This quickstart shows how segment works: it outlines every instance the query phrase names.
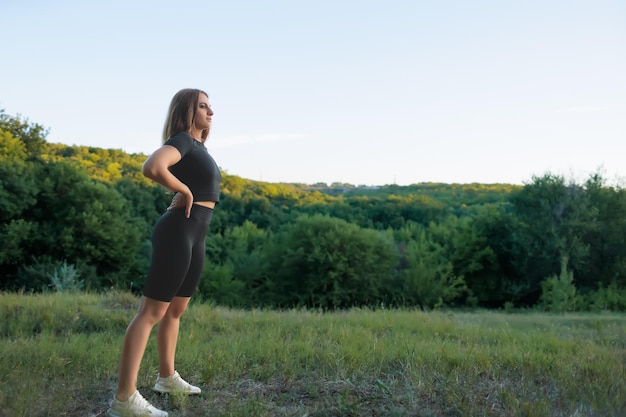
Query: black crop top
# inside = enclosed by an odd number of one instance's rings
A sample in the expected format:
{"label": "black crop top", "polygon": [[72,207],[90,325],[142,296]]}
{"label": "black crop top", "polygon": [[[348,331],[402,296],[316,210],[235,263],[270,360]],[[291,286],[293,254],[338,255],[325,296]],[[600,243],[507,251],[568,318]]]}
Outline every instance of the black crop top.
{"label": "black crop top", "polygon": [[164,144],[172,146],[180,152],[181,156],[181,160],[177,163],[169,167],[170,172],[182,182],[189,187],[194,197],[194,201],[201,202],[212,201],[219,203],[220,184],[222,177],[219,169],[216,163],[207,150],[204,144],[194,139],[187,132],[179,132],[168,139]]}

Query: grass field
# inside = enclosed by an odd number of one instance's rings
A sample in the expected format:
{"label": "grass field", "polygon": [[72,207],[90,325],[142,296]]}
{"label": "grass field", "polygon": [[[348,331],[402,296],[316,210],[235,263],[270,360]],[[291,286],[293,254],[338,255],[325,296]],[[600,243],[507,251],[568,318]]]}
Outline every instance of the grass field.
{"label": "grass field", "polygon": [[[158,396],[150,392],[157,373],[155,337],[151,337],[139,377],[139,390],[154,404],[169,411],[171,416],[319,416],[626,416],[626,316],[622,314],[582,314],[548,315],[535,312],[513,313],[483,311],[469,312],[427,312],[403,310],[350,310],[345,312],[233,310],[193,302],[182,322],[176,368],[185,378],[203,389],[201,397]],[[120,345],[125,328],[133,314],[139,299],[127,293],[100,294],[0,294],[0,417],[79,416],[100,416],[105,412],[115,388]]]}

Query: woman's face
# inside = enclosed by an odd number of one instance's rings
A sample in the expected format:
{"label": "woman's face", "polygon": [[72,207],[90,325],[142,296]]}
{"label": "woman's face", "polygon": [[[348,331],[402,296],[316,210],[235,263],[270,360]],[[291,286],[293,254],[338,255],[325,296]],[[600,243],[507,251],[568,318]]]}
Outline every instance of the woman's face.
{"label": "woman's face", "polygon": [[198,105],[194,119],[194,127],[199,130],[203,130],[205,129],[210,130],[211,122],[213,114],[214,114],[209,103],[207,95],[201,94],[199,96]]}

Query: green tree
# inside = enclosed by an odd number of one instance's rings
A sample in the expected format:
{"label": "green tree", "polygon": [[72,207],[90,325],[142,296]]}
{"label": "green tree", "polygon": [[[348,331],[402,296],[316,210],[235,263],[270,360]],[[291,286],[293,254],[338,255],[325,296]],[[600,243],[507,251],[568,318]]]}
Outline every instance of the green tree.
{"label": "green tree", "polygon": [[254,306],[270,304],[272,300],[268,300],[267,273],[266,245],[269,240],[270,233],[258,227],[250,221],[246,221],[243,225],[225,229],[224,235],[211,233],[207,238],[207,262],[201,288],[205,296],[219,303],[236,306]]}
{"label": "green tree", "polygon": [[574,183],[567,184],[562,176],[547,174],[542,177],[536,177],[518,193],[513,196],[512,200],[515,222],[510,223],[509,259],[517,276],[509,284],[510,295],[512,299],[532,304],[536,302],[541,292],[541,282],[544,278],[558,273],[561,259],[567,256],[571,269],[576,273],[584,269],[585,264],[589,259],[589,245],[582,239],[596,221],[597,211],[591,206],[584,188]]}
{"label": "green tree", "polygon": [[13,136],[10,132],[6,131],[0,130],[0,224],[21,218],[24,210],[35,203],[37,194],[35,166],[32,162],[28,161],[28,153],[24,142]]}
{"label": "green tree", "polygon": [[41,168],[41,179],[37,203],[24,212],[25,218],[36,219],[38,226],[37,232],[31,239],[25,249],[35,258],[45,256],[60,260],[65,258],[69,263],[76,264],[82,262],[96,267],[101,281],[92,285],[110,285],[116,283],[137,280],[137,256],[140,244],[141,229],[136,220],[131,216],[125,200],[112,187],[90,180],[88,176],[68,163],[46,163]]}
{"label": "green tree", "polygon": [[303,215],[292,224],[287,224],[274,240],[268,255],[270,271],[275,272],[271,279],[271,290],[278,305],[285,306],[297,305],[322,308],[343,308],[364,305],[375,305],[383,300],[383,290],[387,287],[386,281],[392,279],[397,261],[397,257],[393,242],[385,234],[369,229],[364,229],[343,220],[321,215]]}
{"label": "green tree", "polygon": [[39,159],[47,145],[46,138],[49,130],[39,124],[29,122],[28,119],[23,119],[19,116],[15,117],[6,114],[4,109],[0,109],[0,132],[7,132],[12,136],[20,140],[24,145],[28,159]]}
{"label": "green tree", "polygon": [[[395,293],[395,297],[401,304],[420,307],[426,309],[444,306],[459,300],[468,290],[463,276],[455,274],[450,252],[453,248],[452,244],[453,239],[450,235],[442,236],[442,227],[433,223],[427,227],[415,224],[411,224],[396,235],[401,253],[400,291]],[[449,229],[450,233],[454,233],[453,229]]]}
{"label": "green tree", "polygon": [[626,287],[626,228],[626,190],[617,186],[607,186],[601,175],[597,173],[590,176],[584,185],[592,206],[597,215],[591,227],[587,228],[584,239],[589,246],[589,262],[584,265],[576,279],[577,285],[582,289],[596,289],[614,284]]}
{"label": "green tree", "polygon": [[25,216],[25,212],[37,202],[37,161],[33,161],[29,156],[29,149],[24,141],[14,135],[26,130],[34,135],[23,122],[10,119],[0,111],[0,288],[7,288],[20,264],[27,262],[31,254],[27,248],[28,244],[37,231],[38,225],[33,220]]}

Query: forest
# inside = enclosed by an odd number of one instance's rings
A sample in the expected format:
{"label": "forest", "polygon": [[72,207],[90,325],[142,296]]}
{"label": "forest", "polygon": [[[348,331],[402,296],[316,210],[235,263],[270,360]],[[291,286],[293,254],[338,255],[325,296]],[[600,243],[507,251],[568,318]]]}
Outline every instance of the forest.
{"label": "forest", "polygon": [[[223,171],[221,202],[216,208],[207,239],[206,262],[198,292],[200,299],[231,307],[346,309],[351,307],[464,308],[534,308],[546,311],[626,311],[626,192],[620,184],[609,184],[600,172],[590,175],[582,184],[552,173],[531,177],[525,185],[417,183],[409,186],[387,185],[367,187],[348,184],[292,184],[251,181]],[[0,110],[0,292],[88,291],[101,292],[116,288],[140,293],[151,255],[151,226],[171,202],[172,193],[142,176],[141,167],[147,155],[129,154],[119,150],[48,143],[46,127]]]}

